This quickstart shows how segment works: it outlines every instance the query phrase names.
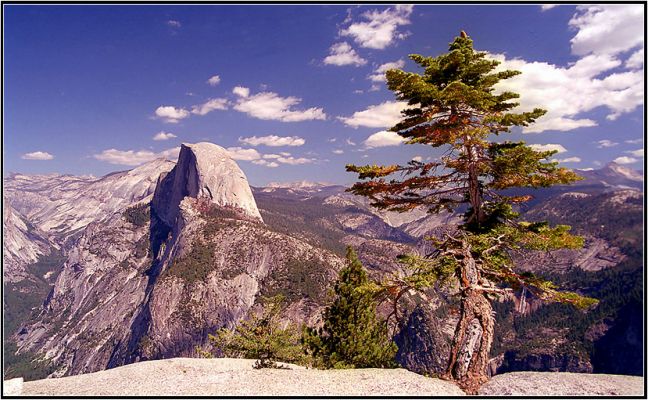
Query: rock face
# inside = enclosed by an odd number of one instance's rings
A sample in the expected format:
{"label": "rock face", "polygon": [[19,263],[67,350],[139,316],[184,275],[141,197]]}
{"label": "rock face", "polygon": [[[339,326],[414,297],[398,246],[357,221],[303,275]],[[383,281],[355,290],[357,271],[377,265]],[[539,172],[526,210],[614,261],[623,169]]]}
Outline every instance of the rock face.
{"label": "rock face", "polygon": [[158,159],[131,170],[109,174],[99,179],[92,177],[75,177],[63,175],[46,175],[28,176],[16,174],[5,180],[5,195],[12,206],[22,214],[36,227],[47,234],[56,242],[60,243],[89,224],[119,211],[152,195],[155,189],[159,175],[170,170],[176,164],[164,159]]}
{"label": "rock face", "polygon": [[4,217],[3,222],[3,267],[5,280],[12,282],[16,282],[26,278],[28,274],[24,267],[27,265],[36,262],[41,255],[48,255],[53,244],[45,237],[45,234],[29,224],[23,216],[10,205],[8,201],[3,201],[3,208]]}
{"label": "rock face", "polygon": [[212,143],[203,142],[195,144],[182,144],[177,164],[158,184],[152,203],[152,208],[158,217],[169,226],[173,225],[178,214],[180,202],[186,197],[199,198],[205,198],[217,206],[228,206],[244,210],[247,215],[262,221],[246,177],[234,160],[231,159],[225,149]]}
{"label": "rock face", "polygon": [[409,370],[420,374],[433,375],[442,375],[447,369],[450,353],[450,339],[441,329],[441,321],[433,315],[431,311],[419,306],[411,313],[405,326],[393,339],[399,348],[395,358],[400,365]]}
{"label": "rock face", "polygon": [[[208,335],[221,327],[232,327],[258,307],[260,297],[282,293],[287,296],[288,306],[284,318],[291,321],[315,323],[325,302],[326,291],[344,262],[340,257],[285,234],[273,231],[263,223],[244,175],[221,147],[206,142],[195,145],[183,145],[178,164],[160,163],[105,177],[99,181],[119,178],[114,186],[131,189],[119,191],[112,209],[116,211],[95,220],[83,228],[66,250],[67,259],[59,276],[39,315],[28,322],[15,336],[20,353],[37,352],[39,357],[57,367],[54,377],[98,371],[141,360],[196,355],[196,345],[205,346]],[[143,171],[151,171],[145,179]]]}

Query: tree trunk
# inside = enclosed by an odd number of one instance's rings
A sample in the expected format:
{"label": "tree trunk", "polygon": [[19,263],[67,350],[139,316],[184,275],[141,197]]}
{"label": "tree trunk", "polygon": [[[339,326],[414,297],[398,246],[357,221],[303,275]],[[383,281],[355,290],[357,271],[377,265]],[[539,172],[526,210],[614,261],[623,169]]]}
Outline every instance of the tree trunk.
{"label": "tree trunk", "polygon": [[488,380],[487,367],[489,356],[494,334],[494,321],[491,304],[482,291],[472,287],[479,284],[480,276],[470,252],[470,248],[464,241],[462,250],[463,256],[460,282],[462,290],[460,317],[455,333],[451,350],[449,364],[445,376],[454,381],[465,391],[469,394],[476,394],[479,386]]}
{"label": "tree trunk", "polygon": [[479,386],[488,380],[487,366],[494,333],[494,322],[490,303],[481,292],[469,288],[462,298],[460,320],[456,330],[450,356],[450,361],[446,375],[458,383],[461,388],[470,394],[476,394]]}

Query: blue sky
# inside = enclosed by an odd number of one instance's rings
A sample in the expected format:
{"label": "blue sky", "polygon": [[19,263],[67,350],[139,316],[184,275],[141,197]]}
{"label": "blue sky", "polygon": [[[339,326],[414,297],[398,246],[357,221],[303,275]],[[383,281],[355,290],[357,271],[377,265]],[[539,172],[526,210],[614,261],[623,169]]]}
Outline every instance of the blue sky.
{"label": "blue sky", "polygon": [[419,72],[407,54],[437,55],[447,51],[447,45],[463,29],[474,39],[475,47],[504,62],[501,66],[520,70],[524,73],[501,86],[521,93],[521,109],[541,106],[550,112],[525,132],[517,130],[507,138],[560,150],[556,157],[570,168],[597,168],[613,160],[636,169],[643,169],[644,52],[643,5],[572,6],[508,5],[402,5],[394,6],[363,5],[165,6],[106,5],[66,6],[4,5],[4,172],[92,174],[96,176],[130,168],[159,156],[174,157],[181,142],[210,141],[229,149],[253,185],[300,180],[351,184],[356,177],[343,171],[346,163],[403,163],[414,157],[433,158],[439,153],[420,145],[402,145],[396,136],[384,131],[397,121],[401,106],[384,84],[384,70],[394,66]]}

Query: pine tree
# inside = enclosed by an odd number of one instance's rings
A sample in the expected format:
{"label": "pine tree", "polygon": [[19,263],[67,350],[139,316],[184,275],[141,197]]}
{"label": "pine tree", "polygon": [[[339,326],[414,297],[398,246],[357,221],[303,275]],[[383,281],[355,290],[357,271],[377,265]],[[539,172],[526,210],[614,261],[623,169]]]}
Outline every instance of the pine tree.
{"label": "pine tree", "polygon": [[[280,315],[284,307],[284,298],[282,294],[261,300],[264,306],[261,313],[252,315],[247,319],[242,321],[232,330],[223,327],[214,335],[209,335],[210,341],[214,347],[220,351],[223,356],[249,358],[257,359],[254,365],[255,368],[281,368],[277,361],[293,363],[302,363],[307,358],[303,351],[298,330],[293,324],[283,325],[280,320]],[[211,353],[197,349],[203,357],[211,357]]]}
{"label": "pine tree", "polygon": [[519,220],[513,206],[530,200],[532,196],[507,196],[502,191],[512,188],[536,188],[569,183],[581,179],[576,174],[548,160],[556,151],[536,151],[523,142],[495,141],[496,137],[516,126],[527,126],[546,113],[537,108],[530,112],[512,113],[519,95],[511,92],[495,93],[494,84],[521,73],[517,71],[494,72],[499,62],[487,58],[486,53],[474,51],[472,39],[464,32],[449,45],[449,52],[438,57],[410,56],[425,71],[421,74],[394,69],[386,72],[388,86],[400,100],[407,101],[410,108],[403,111],[403,120],[391,129],[407,140],[405,144],[422,144],[446,150],[439,159],[431,162],[411,161],[406,165],[364,166],[347,165],[347,171],[358,173],[360,180],[349,189],[354,194],[368,197],[375,208],[405,212],[421,206],[433,213],[465,207],[464,222],[456,231],[434,240],[436,250],[426,257],[404,256],[400,259],[410,272],[373,286],[374,293],[396,301],[403,295],[428,288],[438,282],[457,285],[461,299],[460,320],[455,333],[446,377],[455,380],[471,394],[487,379],[486,367],[493,338],[494,322],[490,301],[495,297],[522,288],[543,300],[565,302],[581,307],[590,307],[596,301],[571,293],[558,291],[555,285],[528,273],[517,273],[510,253],[525,249],[546,250],[582,247],[582,238],[571,235],[568,226],[549,227],[547,223],[530,223]]}
{"label": "pine tree", "polygon": [[387,327],[384,321],[378,321],[376,317],[376,304],[371,294],[359,290],[369,283],[367,273],[352,248],[347,247],[347,265],[340,270],[338,279],[334,288],[335,298],[333,302],[323,313],[324,325],[319,329],[305,328],[302,340],[306,349],[311,353],[318,364],[326,368],[387,368],[396,366],[394,359],[397,348],[387,335]]}

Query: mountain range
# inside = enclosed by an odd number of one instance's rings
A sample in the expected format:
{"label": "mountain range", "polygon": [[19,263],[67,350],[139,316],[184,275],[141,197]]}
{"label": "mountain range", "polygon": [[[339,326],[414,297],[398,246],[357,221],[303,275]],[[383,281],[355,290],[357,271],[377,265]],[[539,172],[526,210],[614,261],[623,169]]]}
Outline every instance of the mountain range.
{"label": "mountain range", "polygon": [[[328,291],[342,265],[345,246],[353,246],[372,277],[379,278],[400,269],[395,256],[410,252],[423,254],[430,246],[426,239],[462,222],[457,214],[398,213],[375,210],[366,199],[350,195],[344,186],[309,182],[251,187],[241,169],[222,147],[209,143],[183,144],[177,162],[157,159],[139,167],[98,178],[88,176],[11,174],[4,178],[3,239],[5,374],[31,379],[88,373],[144,360],[197,356],[196,346],[207,346],[207,335],[222,327],[232,327],[260,306],[261,297],[284,293],[289,304],[282,318],[299,323],[316,324],[329,299]],[[643,175],[614,163],[599,170],[577,172],[585,178],[573,185],[532,191],[535,199],[522,211],[524,218],[571,224],[587,240],[584,249],[551,254],[529,253],[518,255],[524,269],[551,277],[574,290],[606,296],[600,307],[606,310],[591,313],[572,324],[556,320],[557,313],[573,313],[519,294],[498,304],[498,336],[492,354],[492,373],[529,369],[637,374],[636,363],[610,359],[615,349],[642,347],[635,340],[609,336],[619,330],[641,332],[634,296],[610,296],[610,283],[628,286],[641,272],[643,225]],[[410,315],[399,323],[400,363],[417,372],[438,373],[443,360],[427,358],[422,349],[444,348],[456,324],[456,305],[450,292],[429,292],[430,304],[409,304]],[[542,334],[529,328],[530,321],[546,326]],[[570,340],[577,348],[567,349]]]}

